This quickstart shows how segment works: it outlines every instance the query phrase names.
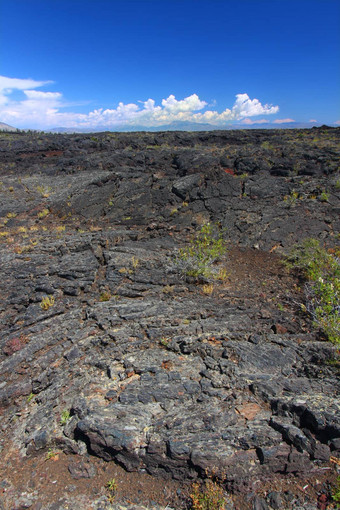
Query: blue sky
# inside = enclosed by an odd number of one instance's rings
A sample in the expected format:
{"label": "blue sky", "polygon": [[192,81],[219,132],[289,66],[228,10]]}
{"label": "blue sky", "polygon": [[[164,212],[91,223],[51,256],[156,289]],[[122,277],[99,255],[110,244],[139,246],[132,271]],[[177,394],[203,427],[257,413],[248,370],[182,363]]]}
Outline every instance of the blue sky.
{"label": "blue sky", "polygon": [[340,0],[3,0],[0,4],[0,121],[24,128],[130,126],[142,125],[152,127],[179,121],[187,121],[224,126],[270,122],[276,127],[285,120],[334,124],[340,121]]}

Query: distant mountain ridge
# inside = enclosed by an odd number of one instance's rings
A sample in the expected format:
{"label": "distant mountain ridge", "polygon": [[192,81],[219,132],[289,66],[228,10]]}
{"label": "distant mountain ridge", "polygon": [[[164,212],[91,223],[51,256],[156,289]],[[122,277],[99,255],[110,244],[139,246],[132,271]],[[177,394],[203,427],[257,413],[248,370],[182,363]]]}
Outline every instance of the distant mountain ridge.
{"label": "distant mountain ridge", "polygon": [[321,126],[321,123],[297,122],[291,122],[276,124],[272,123],[236,124],[221,126],[189,122],[172,122],[174,123],[154,127],[150,127],[141,125],[131,126],[98,126],[95,128],[83,128],[75,127],[71,128],[61,127],[57,127],[46,131],[61,133],[77,133],[100,132],[108,131],[123,132],[136,132],[145,131],[149,132],[168,131],[212,131],[219,130],[250,129],[301,129]]}
{"label": "distant mountain ridge", "polygon": [[[47,129],[33,129],[33,131],[39,131],[55,133],[64,133],[68,134],[77,133],[89,133],[110,131],[113,132],[153,132],[176,131],[186,131],[190,132],[205,131],[245,130],[254,129],[306,129],[314,127],[321,127],[321,123],[299,122],[275,123],[268,122],[264,123],[242,124],[242,123],[219,126],[206,123],[180,122],[181,121],[154,127],[140,125],[132,126],[123,126],[119,125],[90,127],[88,128],[76,127],[63,127],[63,126]],[[19,129],[2,122],[0,122],[0,131],[16,132],[19,131],[30,131],[30,128]],[[328,127],[336,127],[336,125]]]}
{"label": "distant mountain ridge", "polygon": [[0,131],[18,131],[18,129],[9,125],[5,123],[0,122]]}

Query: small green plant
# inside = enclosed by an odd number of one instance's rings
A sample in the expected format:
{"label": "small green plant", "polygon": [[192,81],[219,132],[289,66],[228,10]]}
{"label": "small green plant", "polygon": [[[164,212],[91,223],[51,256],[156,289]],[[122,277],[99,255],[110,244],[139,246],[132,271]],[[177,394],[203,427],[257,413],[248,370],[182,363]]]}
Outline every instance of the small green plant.
{"label": "small green plant", "polygon": [[329,193],[327,193],[324,189],[321,193],[319,198],[321,202],[328,202],[329,198]]}
{"label": "small green plant", "polygon": [[298,191],[297,193],[294,189],[293,191],[291,191],[289,195],[284,196],[284,201],[288,207],[296,206],[295,205],[297,200],[299,196]]}
{"label": "small green plant", "polygon": [[49,448],[45,458],[45,461],[47,461],[58,456],[59,452],[52,450],[52,448]]}
{"label": "small green plant", "polygon": [[336,506],[335,508],[340,509],[340,476],[338,476],[336,485],[333,490],[332,497],[333,501],[335,502]]}
{"label": "small green plant", "polygon": [[227,249],[223,236],[223,232],[218,226],[207,223],[200,230],[190,242],[189,246],[180,249],[176,260],[177,264],[186,275],[198,279],[202,277],[206,279],[213,278],[216,272],[216,266],[214,269],[213,264],[226,253]]}
{"label": "small green plant", "polygon": [[48,208],[47,210],[46,208],[44,209],[40,212],[38,214],[38,218],[41,219],[45,218],[49,213],[50,212]]}
{"label": "small green plant", "polygon": [[111,504],[114,500],[116,495],[117,488],[117,483],[115,479],[113,478],[107,482],[105,486],[108,492],[108,499]]}
{"label": "small green plant", "polygon": [[310,314],[315,325],[323,330],[329,340],[336,344],[340,342],[340,249],[336,248],[328,251],[320,245],[319,241],[315,239],[307,239],[294,247],[287,259],[286,264],[289,268],[298,268],[306,279],[305,290],[306,303],[302,305],[302,309]]}
{"label": "small green plant", "polygon": [[171,285],[166,285],[162,288],[162,292],[165,294],[170,294],[174,292],[175,291],[175,287]]}
{"label": "small green plant", "polygon": [[55,300],[54,296],[45,296],[47,297],[43,297],[41,302],[40,305],[41,308],[46,311],[54,305],[55,301]]}
{"label": "small green plant", "polygon": [[28,395],[27,399],[27,403],[30,403],[35,396],[36,395],[32,392]]}
{"label": "small green plant", "polygon": [[215,482],[208,478],[202,486],[198,483],[193,484],[193,489],[191,494],[192,506],[192,510],[224,510],[226,503],[223,494],[223,489]]}
{"label": "small green plant", "polygon": [[217,280],[224,282],[227,281],[230,275],[231,274],[227,272],[226,268],[222,267],[220,267],[217,273],[217,274],[214,275],[214,279]]}
{"label": "small green plant", "polygon": [[138,258],[134,256],[133,255],[131,262],[132,267],[134,270],[138,267],[140,262]]}
{"label": "small green plant", "polygon": [[284,306],[280,303],[279,304],[278,302],[277,307],[282,313],[284,310]]}
{"label": "small green plant", "polygon": [[111,298],[112,297],[110,292],[108,291],[103,291],[100,296],[99,299],[100,302],[105,302],[110,300]]}
{"label": "small green plant", "polygon": [[335,373],[338,378],[340,377],[340,358],[338,353],[337,357],[338,356],[337,358],[329,359],[325,361],[326,365],[327,365],[333,369]]}
{"label": "small green plant", "polygon": [[265,141],[261,143],[261,147],[267,150],[273,150],[274,148],[274,147],[269,141]]}
{"label": "small green plant", "polygon": [[68,410],[64,410],[61,415],[60,424],[62,426],[66,425],[66,424],[70,418],[70,411]]}
{"label": "small green plant", "polygon": [[44,187],[46,186],[40,185],[39,184],[36,188],[39,193],[40,193],[43,198],[48,198],[52,189],[50,186]]}
{"label": "small green plant", "polygon": [[211,283],[207,284],[205,284],[202,286],[202,290],[205,295],[212,295],[214,289],[214,285]]}

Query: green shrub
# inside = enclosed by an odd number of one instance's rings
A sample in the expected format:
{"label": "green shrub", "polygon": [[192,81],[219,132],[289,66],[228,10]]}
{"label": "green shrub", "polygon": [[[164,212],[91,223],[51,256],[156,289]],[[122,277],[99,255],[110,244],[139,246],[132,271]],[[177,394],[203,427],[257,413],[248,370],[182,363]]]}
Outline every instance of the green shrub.
{"label": "green shrub", "polygon": [[36,188],[39,193],[40,193],[43,198],[48,198],[52,190],[53,189],[49,186],[46,187],[42,185],[38,185]]}
{"label": "green shrub", "polygon": [[189,246],[180,249],[176,260],[177,264],[185,275],[198,279],[202,277],[206,279],[213,278],[217,268],[213,268],[213,264],[226,253],[227,249],[223,236],[223,232],[218,225],[213,225],[207,222],[190,242]]}
{"label": "green shrub", "polygon": [[69,410],[64,410],[61,415],[60,424],[62,426],[66,425],[66,424],[70,418],[71,417],[70,412]]}
{"label": "green shrub", "polygon": [[200,486],[197,482],[193,485],[193,489],[191,494],[192,504],[192,510],[225,510],[225,501],[223,495],[223,489],[215,482],[209,479],[205,481],[204,486]]}
{"label": "green shrub", "polygon": [[47,461],[54,458],[58,457],[59,453],[60,452],[52,450],[52,448],[49,448],[45,458],[45,461]]}
{"label": "green shrub", "polygon": [[332,497],[333,501],[335,501],[336,505],[336,507],[334,508],[340,509],[340,475],[337,479],[337,484],[335,488],[334,486]]}
{"label": "green shrub", "polygon": [[113,503],[116,495],[117,488],[118,488],[116,480],[113,478],[107,482],[105,486],[108,492],[107,497],[110,503]]}
{"label": "green shrub", "polygon": [[294,191],[291,191],[289,195],[285,195],[284,197],[284,201],[287,207],[289,208],[295,206],[298,198],[299,198],[299,194],[297,191],[293,190]]}
{"label": "green shrub", "polygon": [[110,300],[112,296],[110,292],[108,291],[104,291],[100,294],[99,301],[101,302],[105,302]]}
{"label": "green shrub", "polygon": [[329,193],[324,190],[323,190],[320,195],[320,197],[319,197],[321,202],[328,202],[329,198]]}
{"label": "green shrub", "polygon": [[55,301],[54,295],[53,297],[52,295],[50,296],[43,297],[41,302],[40,305],[41,308],[46,311],[54,305]]}
{"label": "green shrub", "polygon": [[46,208],[44,209],[40,212],[38,214],[38,218],[41,219],[45,218],[50,213],[49,209]]}
{"label": "green shrub", "polygon": [[35,396],[36,395],[32,392],[28,395],[27,399],[27,403],[30,403],[31,401]]}
{"label": "green shrub", "polygon": [[322,329],[327,336],[329,340],[335,343],[340,343],[340,249],[338,248],[328,251],[324,249],[316,239],[306,239],[300,244],[294,247],[287,259],[286,265],[290,268],[298,268],[307,280],[305,287],[306,304],[301,307],[310,314],[316,326]]}

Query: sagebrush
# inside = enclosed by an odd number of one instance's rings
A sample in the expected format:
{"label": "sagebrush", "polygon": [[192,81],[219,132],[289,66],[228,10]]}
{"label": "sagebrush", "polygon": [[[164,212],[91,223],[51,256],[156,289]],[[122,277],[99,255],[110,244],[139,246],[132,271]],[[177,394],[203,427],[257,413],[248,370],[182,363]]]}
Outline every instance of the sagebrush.
{"label": "sagebrush", "polygon": [[306,280],[305,287],[305,303],[302,307],[312,318],[315,325],[321,329],[327,336],[329,340],[336,344],[340,343],[340,248],[336,247],[328,250],[321,246],[319,241],[315,239],[307,239],[294,247],[288,257],[286,263],[289,268],[298,268],[302,273]]}
{"label": "sagebrush", "polygon": [[192,510],[225,510],[225,501],[222,487],[218,485],[215,481],[208,479],[201,485],[197,483],[193,484],[193,487],[191,495],[192,505]]}
{"label": "sagebrush", "polygon": [[225,233],[218,225],[207,223],[197,233],[191,240],[188,246],[179,250],[176,258],[176,262],[181,271],[186,275],[196,279],[211,280],[225,278],[224,272],[221,273],[221,267],[216,266],[217,261],[223,257],[227,251],[226,243],[224,237]]}

